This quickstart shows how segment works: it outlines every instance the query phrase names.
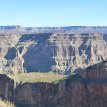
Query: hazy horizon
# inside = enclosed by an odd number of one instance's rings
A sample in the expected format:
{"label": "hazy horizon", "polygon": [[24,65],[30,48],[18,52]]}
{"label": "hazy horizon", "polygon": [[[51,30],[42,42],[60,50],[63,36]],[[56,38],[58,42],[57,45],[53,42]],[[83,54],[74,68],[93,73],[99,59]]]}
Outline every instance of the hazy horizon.
{"label": "hazy horizon", "polygon": [[82,26],[78,25],[73,25],[69,26],[71,25],[67,26],[29,26],[17,25],[0,25],[0,27],[4,27],[8,26],[6,27],[10,26],[10,27],[14,26],[27,27],[107,27],[107,25],[102,26],[104,25],[96,25],[98,26],[94,25],[83,25],[85,26],[81,25]]}

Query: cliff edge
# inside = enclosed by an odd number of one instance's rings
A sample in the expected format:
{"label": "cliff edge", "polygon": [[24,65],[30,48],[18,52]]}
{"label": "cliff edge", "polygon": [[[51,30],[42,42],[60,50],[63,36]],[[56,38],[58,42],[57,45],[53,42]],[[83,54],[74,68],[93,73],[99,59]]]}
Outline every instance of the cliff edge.
{"label": "cliff edge", "polygon": [[[14,101],[17,106],[18,107],[107,107],[107,61],[105,61],[100,63],[99,63],[89,67],[83,72],[82,72],[79,74],[72,75],[59,77],[59,75],[47,74],[41,76],[41,79],[35,77],[35,76],[39,74],[33,74],[34,78],[32,80],[31,76],[32,74],[31,73],[25,74],[19,74],[15,76],[12,76],[0,75],[0,96],[2,96],[2,98],[12,101]],[[30,79],[26,81],[25,82],[23,78],[28,79]],[[30,76],[30,78],[26,78]],[[57,82],[55,81],[56,79],[57,81]],[[54,78],[51,77],[56,77]]]}

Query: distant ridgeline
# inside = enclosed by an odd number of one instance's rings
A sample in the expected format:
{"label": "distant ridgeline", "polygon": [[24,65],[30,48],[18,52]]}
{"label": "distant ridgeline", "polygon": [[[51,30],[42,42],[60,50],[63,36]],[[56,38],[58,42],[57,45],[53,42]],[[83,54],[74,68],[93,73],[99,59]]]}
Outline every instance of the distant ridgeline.
{"label": "distant ridgeline", "polygon": [[23,34],[28,33],[83,33],[85,32],[90,33],[88,32],[94,33],[92,32],[96,33],[94,32],[99,33],[107,33],[107,26],[72,26],[58,27],[25,27],[18,25],[17,26],[13,25],[14,26],[0,26],[0,33],[3,34],[1,33],[5,34],[3,33],[8,34],[18,34],[16,33],[21,34],[25,33]]}

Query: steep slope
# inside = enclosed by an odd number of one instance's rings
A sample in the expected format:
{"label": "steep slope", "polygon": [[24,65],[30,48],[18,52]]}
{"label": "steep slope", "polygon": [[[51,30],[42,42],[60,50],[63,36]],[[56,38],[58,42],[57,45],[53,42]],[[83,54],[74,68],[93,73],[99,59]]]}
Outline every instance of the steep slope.
{"label": "steep slope", "polygon": [[[24,81],[23,78],[29,77],[29,74],[31,78],[31,74],[32,73],[24,74],[20,74],[16,76],[12,76],[0,75],[0,96],[2,96],[2,98],[9,100],[14,101],[17,106],[18,107],[107,107],[107,61],[104,61],[104,62],[96,64],[87,68],[84,72],[80,72],[80,74],[77,74],[69,76],[64,79],[62,78],[64,77],[59,78],[58,74],[53,76],[57,78],[57,82],[53,82],[56,80],[51,78],[53,74],[49,74],[47,79],[47,74],[45,74],[45,75],[41,73],[40,75],[42,75],[41,79],[36,79],[32,81],[32,77],[31,79],[30,77],[28,81]],[[44,82],[40,80],[44,78]],[[38,74],[34,73],[32,75],[36,75]],[[52,80],[51,82],[46,80]],[[16,82],[19,81],[21,82]]]}
{"label": "steep slope", "polygon": [[5,73],[10,74],[8,73],[15,74],[26,71],[29,72],[48,72],[50,71],[55,73],[64,74],[69,74],[74,71],[78,68],[85,68],[98,62],[100,62],[107,59],[107,36],[106,34],[96,33],[83,33],[67,34],[59,33],[61,34],[51,33],[41,33],[37,34],[33,34],[15,35],[6,35],[8,36],[1,35],[0,38],[0,68],[3,73]]}

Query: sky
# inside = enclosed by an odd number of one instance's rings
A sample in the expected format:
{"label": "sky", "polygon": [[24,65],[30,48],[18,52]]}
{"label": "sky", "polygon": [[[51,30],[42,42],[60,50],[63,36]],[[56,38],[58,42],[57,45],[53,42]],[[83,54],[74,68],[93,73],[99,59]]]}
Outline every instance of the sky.
{"label": "sky", "polygon": [[0,26],[11,25],[20,25],[28,27],[28,26],[35,27],[54,26],[107,26],[107,0],[0,0]]}

